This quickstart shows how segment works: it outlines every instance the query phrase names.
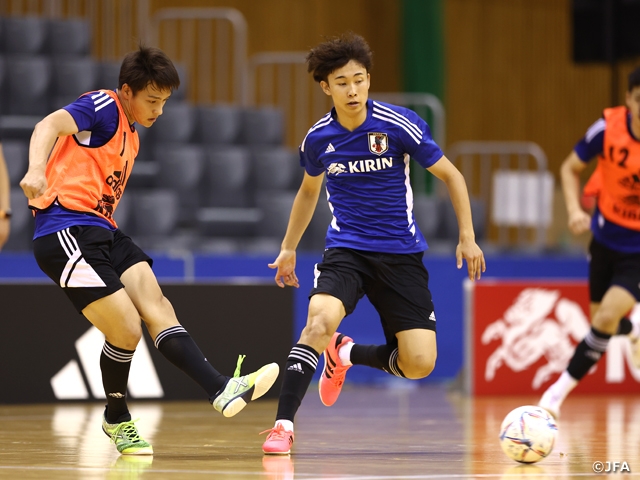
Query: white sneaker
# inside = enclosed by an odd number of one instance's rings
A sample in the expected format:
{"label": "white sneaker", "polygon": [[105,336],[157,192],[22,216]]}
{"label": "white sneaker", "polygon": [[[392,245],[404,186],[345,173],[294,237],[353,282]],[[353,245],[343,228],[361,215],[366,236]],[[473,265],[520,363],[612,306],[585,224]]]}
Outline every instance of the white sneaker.
{"label": "white sneaker", "polygon": [[560,408],[564,399],[562,396],[556,394],[552,386],[546,390],[537,405],[546,410],[550,414],[557,420],[559,419]]}

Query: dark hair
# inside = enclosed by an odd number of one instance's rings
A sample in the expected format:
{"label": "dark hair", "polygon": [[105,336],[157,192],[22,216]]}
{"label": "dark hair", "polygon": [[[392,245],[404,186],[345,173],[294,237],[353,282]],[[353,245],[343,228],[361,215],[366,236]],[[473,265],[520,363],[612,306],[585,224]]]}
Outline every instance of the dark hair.
{"label": "dark hair", "polygon": [[118,86],[119,90],[126,83],[131,88],[134,95],[143,90],[150,84],[160,90],[168,89],[172,91],[178,88],[180,84],[179,76],[175,67],[172,62],[164,52],[158,48],[140,45],[138,49],[127,54],[123,60],[119,75]]}
{"label": "dark hair", "polygon": [[369,72],[373,64],[372,57],[373,55],[368,44],[364,38],[352,32],[348,32],[337,37],[332,38],[320,44],[311,50],[306,57],[306,61],[308,65],[308,72],[313,74],[314,80],[318,82],[323,81],[327,81],[330,74],[336,70],[346,65],[349,61],[353,60],[363,66]]}
{"label": "dark hair", "polygon": [[636,87],[640,86],[640,67],[638,67],[629,74],[628,79],[628,91],[630,92]]}

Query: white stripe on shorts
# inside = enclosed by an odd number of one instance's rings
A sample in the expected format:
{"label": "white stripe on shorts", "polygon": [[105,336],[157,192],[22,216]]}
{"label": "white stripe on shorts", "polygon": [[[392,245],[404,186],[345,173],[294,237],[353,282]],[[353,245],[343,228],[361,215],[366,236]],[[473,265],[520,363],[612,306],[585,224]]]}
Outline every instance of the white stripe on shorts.
{"label": "white stripe on shorts", "polygon": [[62,288],[101,287],[105,287],[106,285],[93,268],[85,261],[74,237],[70,233],[68,228],[57,232],[58,238],[62,247],[69,258],[62,272],[59,283]]}

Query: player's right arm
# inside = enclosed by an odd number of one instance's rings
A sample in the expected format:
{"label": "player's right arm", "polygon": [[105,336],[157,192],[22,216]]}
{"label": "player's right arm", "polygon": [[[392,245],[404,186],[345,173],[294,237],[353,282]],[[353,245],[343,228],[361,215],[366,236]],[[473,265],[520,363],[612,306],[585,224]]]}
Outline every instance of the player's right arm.
{"label": "player's right arm", "polygon": [[324,174],[312,176],[305,172],[303,180],[293,203],[288,224],[279,255],[273,263],[268,265],[271,269],[276,269],[275,282],[283,289],[285,285],[299,287],[299,283],[295,271],[296,256],[295,252],[300,241],[313,216],[322,187]]}
{"label": "player's right arm", "polygon": [[27,172],[21,181],[20,185],[28,199],[33,199],[37,198],[46,192],[47,184],[45,171],[48,158],[57,138],[78,133],[78,128],[74,119],[70,113],[63,108],[52,113],[39,122],[36,126],[31,137],[29,151],[29,167]]}
{"label": "player's right arm", "polygon": [[586,164],[577,154],[574,149],[561,165],[560,174],[564,198],[568,216],[568,227],[573,234],[578,235],[589,230],[591,219],[589,214],[583,210],[580,204],[580,193],[581,189],[580,182],[580,174],[586,169]]}

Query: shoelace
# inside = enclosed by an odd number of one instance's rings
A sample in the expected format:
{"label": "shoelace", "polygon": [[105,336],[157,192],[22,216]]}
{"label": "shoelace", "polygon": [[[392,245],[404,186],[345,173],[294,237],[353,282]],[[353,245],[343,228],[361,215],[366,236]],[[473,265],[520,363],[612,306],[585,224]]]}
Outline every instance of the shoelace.
{"label": "shoelace", "polygon": [[125,438],[134,443],[142,440],[136,428],[134,423],[140,419],[138,419],[125,422],[119,423],[116,428],[111,434],[111,439],[113,443],[116,443],[116,440],[120,434],[121,438]]}
{"label": "shoelace", "polygon": [[236,378],[240,376],[241,366],[246,355],[239,355],[238,358],[236,368],[234,372],[233,378]]}
{"label": "shoelace", "polygon": [[276,426],[272,428],[259,433],[261,435],[270,432],[267,438],[271,438],[271,437],[279,439],[285,439],[287,434],[286,431],[282,425],[283,424],[277,424]]}

